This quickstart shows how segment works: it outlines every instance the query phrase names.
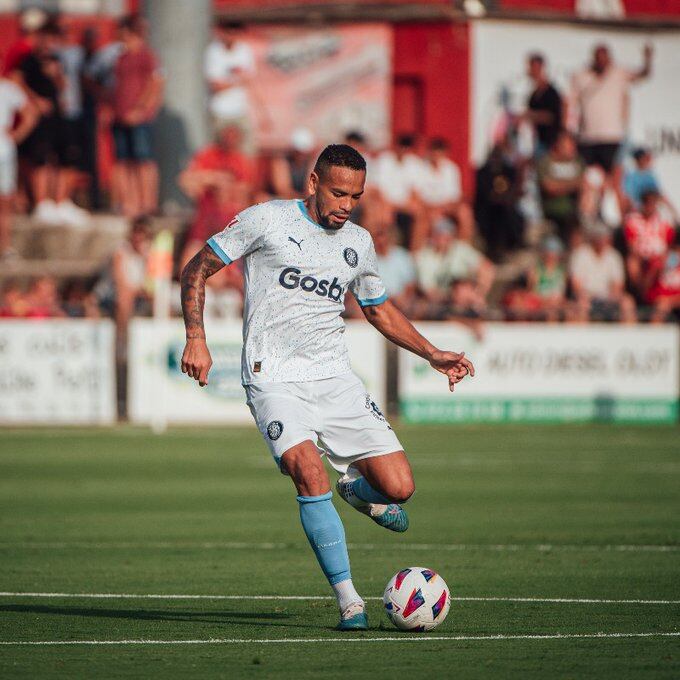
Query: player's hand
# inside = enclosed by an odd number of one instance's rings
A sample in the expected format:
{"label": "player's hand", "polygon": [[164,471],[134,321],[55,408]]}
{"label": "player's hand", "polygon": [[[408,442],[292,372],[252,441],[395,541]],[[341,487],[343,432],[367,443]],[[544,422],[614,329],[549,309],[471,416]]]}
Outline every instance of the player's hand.
{"label": "player's hand", "polygon": [[472,362],[467,359],[464,352],[458,353],[454,352],[437,350],[433,352],[429,360],[431,366],[436,370],[446,375],[449,381],[449,388],[453,393],[455,385],[467,376],[474,377],[475,371]]}
{"label": "player's hand", "polygon": [[198,381],[200,386],[202,387],[208,384],[208,374],[212,365],[212,360],[205,339],[201,338],[191,338],[187,339],[181,362],[181,370],[192,378]]}

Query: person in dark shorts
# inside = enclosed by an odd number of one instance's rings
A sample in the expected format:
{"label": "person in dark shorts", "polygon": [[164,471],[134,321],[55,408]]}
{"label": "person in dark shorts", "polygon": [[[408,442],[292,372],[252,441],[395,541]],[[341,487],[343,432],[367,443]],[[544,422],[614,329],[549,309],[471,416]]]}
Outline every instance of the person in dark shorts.
{"label": "person in dark shorts", "polygon": [[119,23],[119,36],[123,49],[114,66],[115,80],[113,91],[113,135],[117,165],[117,173],[123,213],[131,216],[155,212],[158,206],[158,172],[153,153],[152,125],[161,103],[163,83],[156,56],[147,44],[145,22],[141,17],[134,15],[123,18]]}
{"label": "person in dark shorts", "polygon": [[562,127],[563,115],[563,104],[561,95],[548,78],[545,66],[545,60],[542,54],[532,53],[528,59],[527,74],[534,84],[534,88],[528,100],[526,117],[533,126],[536,136],[535,157],[542,157],[552,145]]}

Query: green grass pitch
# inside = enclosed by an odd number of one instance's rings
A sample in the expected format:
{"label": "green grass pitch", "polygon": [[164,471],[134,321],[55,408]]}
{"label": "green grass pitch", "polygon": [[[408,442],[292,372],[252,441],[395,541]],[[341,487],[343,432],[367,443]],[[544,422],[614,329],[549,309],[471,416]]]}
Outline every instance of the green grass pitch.
{"label": "green grass pitch", "polygon": [[[583,426],[397,426],[414,468],[417,490],[409,505],[411,528],[402,536],[384,531],[334,496],[346,528],[355,583],[368,602],[371,631],[352,635],[334,632],[338,614],[332,599],[298,599],[330,594],[301,529],[292,484],[276,470],[255,429],[176,429],[161,437],[133,427],[110,430],[3,430],[0,439],[0,678],[100,677],[361,678],[398,680],[416,678],[680,678],[680,431],[677,427]],[[406,566],[427,566],[442,573],[455,597],[447,621],[431,634],[401,634],[387,622],[378,599],[392,573]],[[134,644],[16,645],[27,641],[138,641]],[[236,598],[169,599],[168,595],[232,596]],[[76,596],[84,594],[131,594],[129,598]]]}

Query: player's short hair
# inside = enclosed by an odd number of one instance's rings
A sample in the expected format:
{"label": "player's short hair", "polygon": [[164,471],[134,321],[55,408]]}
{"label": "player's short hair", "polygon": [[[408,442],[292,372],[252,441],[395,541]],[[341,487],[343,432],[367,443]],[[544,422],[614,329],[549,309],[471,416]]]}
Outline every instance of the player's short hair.
{"label": "player's short hair", "polygon": [[366,171],[366,162],[362,155],[354,148],[346,144],[330,144],[322,151],[317,160],[314,167],[314,171],[320,178],[329,171],[331,167],[340,167],[347,168],[358,171]]}

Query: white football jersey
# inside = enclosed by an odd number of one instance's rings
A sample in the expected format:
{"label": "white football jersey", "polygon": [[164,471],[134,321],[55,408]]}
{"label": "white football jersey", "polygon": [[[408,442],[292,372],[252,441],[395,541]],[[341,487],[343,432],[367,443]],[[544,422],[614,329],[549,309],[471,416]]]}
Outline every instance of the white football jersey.
{"label": "white football jersey", "polygon": [[348,289],[353,293],[361,306],[380,304],[386,300],[385,288],[377,272],[376,257],[372,239],[366,230],[348,220],[341,229],[325,229],[312,220],[302,200],[274,200],[247,208],[236,216],[225,229],[208,240],[208,244],[225,263],[244,257],[245,299],[243,326],[242,384],[265,382],[295,382],[325,379],[351,371],[343,335],[345,326],[341,315],[344,310],[344,296]]}

